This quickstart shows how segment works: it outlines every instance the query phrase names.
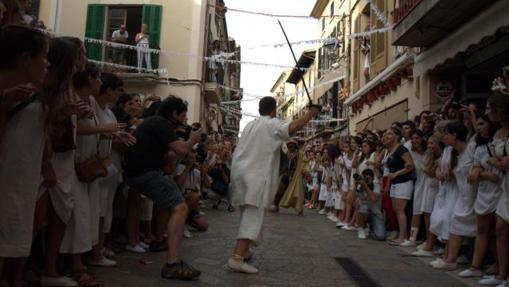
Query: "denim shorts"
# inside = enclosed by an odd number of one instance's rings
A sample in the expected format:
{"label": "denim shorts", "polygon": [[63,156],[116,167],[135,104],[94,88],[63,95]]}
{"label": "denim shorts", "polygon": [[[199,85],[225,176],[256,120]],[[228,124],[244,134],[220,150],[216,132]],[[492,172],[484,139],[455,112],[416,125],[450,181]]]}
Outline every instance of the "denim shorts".
{"label": "denim shorts", "polygon": [[151,199],[158,208],[163,211],[171,211],[178,205],[184,202],[184,199],[178,185],[171,179],[160,171],[152,171],[136,177],[125,177],[125,180],[128,186],[133,189],[140,192]]}

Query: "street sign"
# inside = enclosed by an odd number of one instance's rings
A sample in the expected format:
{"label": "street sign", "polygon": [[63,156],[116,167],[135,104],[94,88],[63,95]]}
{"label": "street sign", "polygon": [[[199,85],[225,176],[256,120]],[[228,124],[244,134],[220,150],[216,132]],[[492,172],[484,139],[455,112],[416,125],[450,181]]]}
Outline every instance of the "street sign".
{"label": "street sign", "polygon": [[450,82],[446,81],[441,81],[437,84],[436,89],[436,95],[441,98],[446,98],[452,94],[454,90],[452,85]]}

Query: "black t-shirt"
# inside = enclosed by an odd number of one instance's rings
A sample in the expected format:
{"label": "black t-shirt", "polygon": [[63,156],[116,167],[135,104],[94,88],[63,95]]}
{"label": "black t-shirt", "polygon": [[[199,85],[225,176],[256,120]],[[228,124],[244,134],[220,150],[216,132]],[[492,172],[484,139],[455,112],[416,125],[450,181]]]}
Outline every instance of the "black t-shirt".
{"label": "black t-shirt", "polygon": [[153,116],[144,120],[140,126],[136,130],[134,134],[136,138],[136,144],[132,147],[128,149],[124,156],[123,167],[125,176],[130,177],[135,177],[151,171],[158,170],[163,166],[165,154],[168,152],[170,143],[171,143],[180,139],[176,134],[169,121],[161,116]]}
{"label": "black t-shirt", "polygon": [[[387,161],[387,164],[389,168],[390,173],[400,172],[399,171],[405,168],[405,162],[403,158],[404,153],[409,153],[408,149],[402,145],[400,145],[389,157]],[[412,180],[412,173],[410,172],[403,175],[398,176],[392,180],[392,183],[396,183],[394,184],[406,182]]]}

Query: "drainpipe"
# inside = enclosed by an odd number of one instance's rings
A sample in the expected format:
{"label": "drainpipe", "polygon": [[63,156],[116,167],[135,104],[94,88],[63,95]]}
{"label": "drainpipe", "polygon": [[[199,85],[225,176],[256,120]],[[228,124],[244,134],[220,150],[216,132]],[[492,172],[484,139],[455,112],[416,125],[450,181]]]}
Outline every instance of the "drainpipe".
{"label": "drainpipe", "polygon": [[[354,0],[349,0],[349,7],[348,12],[349,10],[349,15],[345,20],[347,21],[348,25],[348,37],[344,38],[349,40],[348,44],[347,71],[347,75],[346,79],[348,79],[348,88],[350,92],[352,91],[351,86],[350,75],[351,77],[351,57],[352,57],[351,53],[353,49],[351,48],[353,39],[349,37],[352,32],[352,21],[353,17],[352,12],[353,14],[352,7],[352,3],[350,3]],[[349,109],[347,105],[345,113],[347,118],[346,123],[347,133],[350,137],[350,120]],[[343,108],[345,108],[344,101],[343,99]]]}
{"label": "drainpipe", "polygon": [[[203,54],[205,57],[207,56],[208,46],[209,25],[209,4],[210,0],[204,0],[205,4],[205,16],[204,23],[205,21],[204,30],[204,37]],[[203,107],[202,108],[200,112],[200,118],[204,111],[208,110],[205,106],[205,101],[204,97],[205,93],[206,76],[206,71],[208,66],[208,62],[204,62],[203,66],[202,67],[202,85],[201,90],[200,101],[204,104],[199,106]],[[207,120],[205,116],[203,119],[202,126],[207,127],[206,122],[207,124]],[[209,131],[204,131],[207,132]]]}

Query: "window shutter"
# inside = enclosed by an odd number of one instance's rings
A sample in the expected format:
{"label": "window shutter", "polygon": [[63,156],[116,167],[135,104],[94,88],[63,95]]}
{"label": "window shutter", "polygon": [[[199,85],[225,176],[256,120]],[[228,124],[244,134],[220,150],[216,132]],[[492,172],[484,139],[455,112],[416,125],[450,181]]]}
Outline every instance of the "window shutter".
{"label": "window shutter", "polygon": [[[359,88],[360,80],[359,82],[360,74],[360,38],[354,38],[353,41],[354,45],[353,52],[353,58],[354,56],[353,63],[353,91],[357,91]],[[355,33],[356,33],[360,32],[361,20],[361,14],[359,14],[355,21],[354,28]]]}
{"label": "window shutter", "polygon": [[[89,4],[88,7],[87,14],[86,29],[85,36],[89,38],[104,40],[105,17],[106,13],[106,6],[99,4]],[[87,53],[87,57],[92,60],[101,61],[103,60],[103,45],[96,43],[85,42],[86,46]]]}
{"label": "window shutter", "polygon": [[[370,53],[371,63],[371,69],[374,74],[376,74],[383,70],[387,65],[387,49],[386,45],[387,41],[387,33],[376,33],[371,36],[371,49]],[[372,29],[380,29],[384,27],[384,23],[381,22],[375,14],[376,13],[371,12],[370,14],[371,22],[373,25]],[[373,3],[375,3],[379,9],[381,11],[387,16],[388,5],[387,4],[387,0],[374,0]]]}
{"label": "window shutter", "polygon": [[[142,23],[148,25],[148,28],[150,40],[150,47],[154,49],[160,49],[160,38],[162,18],[162,6],[158,5],[143,5],[143,14]],[[159,68],[159,55],[155,54],[151,54],[151,59],[152,65],[155,69]]]}

